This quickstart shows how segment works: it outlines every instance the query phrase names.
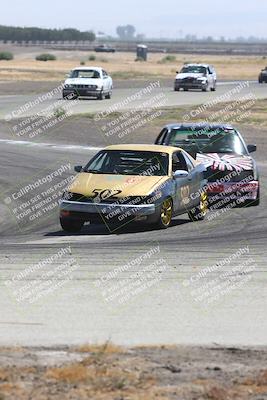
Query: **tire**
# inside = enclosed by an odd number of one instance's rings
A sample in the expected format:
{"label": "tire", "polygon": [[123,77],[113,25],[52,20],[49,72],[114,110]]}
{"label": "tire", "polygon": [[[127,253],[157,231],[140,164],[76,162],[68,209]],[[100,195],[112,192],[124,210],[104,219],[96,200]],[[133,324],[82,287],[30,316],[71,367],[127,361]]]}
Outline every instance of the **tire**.
{"label": "tire", "polygon": [[111,99],[112,93],[111,89],[109,92],[105,97],[107,99]]}
{"label": "tire", "polygon": [[202,88],[202,92],[207,92],[208,88],[208,84],[207,83],[206,87]]}
{"label": "tire", "polygon": [[188,88],[184,88],[184,91],[188,91]]}
{"label": "tire", "polygon": [[84,224],[84,221],[80,220],[75,220],[68,218],[64,217],[66,218],[61,217],[60,219],[60,223],[63,230],[67,232],[79,232],[82,228]]}
{"label": "tire", "polygon": [[101,100],[101,102],[104,98],[103,91],[101,91],[98,96],[98,98],[97,96],[98,100]]}
{"label": "tire", "polygon": [[260,204],[260,189],[259,187],[257,195],[256,200],[247,200],[244,202],[243,207],[250,207],[259,206]]}
{"label": "tire", "polygon": [[180,88],[176,88],[175,86],[174,91],[180,91]]}
{"label": "tire", "polygon": [[202,192],[200,196],[200,200],[199,205],[188,212],[188,215],[192,222],[200,221],[204,220],[208,210],[208,197],[206,192]]}
{"label": "tire", "polygon": [[166,229],[170,226],[172,218],[173,212],[173,203],[171,198],[166,198],[162,203],[160,207],[159,214],[157,220],[154,224],[156,228],[161,229]]}
{"label": "tire", "polygon": [[213,92],[217,91],[216,90],[216,82],[215,80],[214,84],[213,88],[212,86],[210,90]]}

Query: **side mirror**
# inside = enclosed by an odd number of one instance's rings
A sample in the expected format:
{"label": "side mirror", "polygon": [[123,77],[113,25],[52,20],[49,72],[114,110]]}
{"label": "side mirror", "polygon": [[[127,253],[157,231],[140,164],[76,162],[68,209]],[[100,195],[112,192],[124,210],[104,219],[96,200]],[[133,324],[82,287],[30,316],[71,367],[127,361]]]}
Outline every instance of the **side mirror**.
{"label": "side mirror", "polygon": [[81,166],[75,166],[74,169],[75,172],[80,173],[82,171],[83,167]]}
{"label": "side mirror", "polygon": [[255,152],[257,150],[257,146],[254,144],[249,144],[247,147],[249,153]]}
{"label": "side mirror", "polygon": [[189,174],[188,171],[182,170],[177,170],[173,173],[173,177],[176,179],[180,178],[184,178],[188,177]]}
{"label": "side mirror", "polygon": [[176,71],[176,74],[179,74],[179,71]]}

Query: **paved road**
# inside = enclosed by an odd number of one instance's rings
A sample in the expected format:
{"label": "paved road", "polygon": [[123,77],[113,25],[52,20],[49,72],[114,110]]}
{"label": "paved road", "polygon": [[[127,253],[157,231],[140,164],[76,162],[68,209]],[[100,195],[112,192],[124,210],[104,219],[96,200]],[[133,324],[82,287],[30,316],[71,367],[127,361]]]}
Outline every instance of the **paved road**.
{"label": "paved road", "polygon": [[[86,226],[81,234],[67,235],[60,231],[57,215],[57,207],[53,206],[53,197],[57,186],[70,176],[73,164],[84,163],[95,151],[80,148],[70,149],[60,145],[56,147],[34,146],[30,144],[0,142],[0,180],[1,192],[0,215],[0,302],[1,306],[0,327],[0,345],[43,345],[72,343],[99,342],[109,339],[120,344],[160,343],[205,344],[215,343],[245,345],[266,344],[267,332],[266,309],[267,304],[266,227],[266,190],[267,186],[266,143],[259,132],[260,150],[256,156],[260,166],[262,177],[262,205],[256,208],[229,210],[199,223],[190,223],[186,215],[174,220],[173,225],[166,231],[149,230],[141,227],[126,228],[120,232],[112,232],[100,226]],[[225,289],[230,288],[228,272],[237,286],[236,290],[223,292],[222,286],[215,288],[213,280],[221,276],[219,284],[226,283]],[[133,282],[151,284],[128,299],[126,294],[133,294]],[[47,211],[40,216],[33,205],[51,197],[46,204]],[[192,98],[192,94],[170,93],[171,97],[187,96]],[[251,267],[251,274],[244,271],[244,266]],[[199,296],[209,290],[209,294],[201,300]],[[40,179],[45,177],[47,182],[40,184]],[[203,269],[208,267],[212,268],[204,274]],[[55,171],[60,171],[58,176],[52,175]],[[140,277],[132,275],[138,272]]]}
{"label": "paved road", "polygon": [[[167,106],[195,105],[214,100],[220,102],[227,101],[227,95],[236,88],[241,90],[231,95],[231,100],[239,99],[246,96],[251,95],[258,99],[266,98],[266,85],[259,85],[255,80],[248,83],[242,82],[236,82],[224,82],[218,83],[217,91],[204,93],[198,91],[182,92],[174,92],[173,88],[165,86],[161,84],[148,92],[140,95],[139,98],[129,99],[139,93],[144,88],[122,88],[114,89],[113,96],[111,100],[100,101],[92,99],[87,101],[82,99],[76,103],[63,101],[58,94],[49,99],[39,100],[45,93],[38,95],[31,94],[27,95],[0,95],[0,119],[31,116],[37,113],[43,114],[47,111],[64,107],[68,108],[73,114],[101,112],[100,111],[104,112],[113,107],[115,111],[133,109],[137,107],[146,108],[146,102],[151,101],[154,97],[155,101],[149,104],[160,107]],[[146,83],[145,87],[150,85]]]}

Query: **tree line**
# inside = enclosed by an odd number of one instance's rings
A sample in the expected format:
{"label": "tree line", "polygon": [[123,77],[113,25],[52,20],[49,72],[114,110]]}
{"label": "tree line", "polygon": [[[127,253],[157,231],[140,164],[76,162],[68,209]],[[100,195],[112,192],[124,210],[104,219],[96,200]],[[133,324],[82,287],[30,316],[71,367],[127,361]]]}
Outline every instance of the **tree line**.
{"label": "tree line", "polygon": [[96,37],[93,31],[87,31],[83,32],[76,29],[71,28],[63,29],[45,29],[34,27],[16,27],[6,26],[0,25],[0,41],[14,41],[18,42],[23,41],[90,41],[94,41]]}

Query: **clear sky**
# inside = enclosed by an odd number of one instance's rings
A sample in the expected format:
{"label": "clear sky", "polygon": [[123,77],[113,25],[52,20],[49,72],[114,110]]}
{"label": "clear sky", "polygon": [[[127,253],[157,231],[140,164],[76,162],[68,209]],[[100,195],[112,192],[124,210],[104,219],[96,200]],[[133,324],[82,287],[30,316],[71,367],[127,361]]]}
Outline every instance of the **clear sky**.
{"label": "clear sky", "polygon": [[115,34],[117,25],[131,24],[135,26],[138,33],[143,33],[147,36],[166,37],[176,38],[182,35],[193,34],[200,36],[223,36],[228,37],[251,36],[267,37],[267,0],[261,0],[146,0],[32,0],[0,0],[1,9],[0,18],[0,24],[5,25],[52,27],[62,28],[73,27],[83,30],[103,31],[109,34]]}

